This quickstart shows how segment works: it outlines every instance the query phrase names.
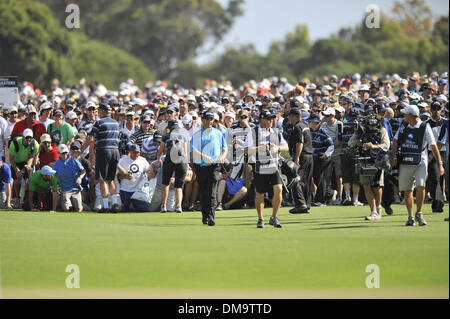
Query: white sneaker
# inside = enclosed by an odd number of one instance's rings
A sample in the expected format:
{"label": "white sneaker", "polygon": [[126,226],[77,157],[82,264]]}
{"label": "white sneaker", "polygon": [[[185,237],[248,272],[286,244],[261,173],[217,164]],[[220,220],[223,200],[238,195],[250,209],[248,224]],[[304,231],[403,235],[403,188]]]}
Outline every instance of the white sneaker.
{"label": "white sneaker", "polygon": [[369,221],[376,220],[380,220],[381,218],[381,214],[379,214],[375,211],[373,211],[369,216],[365,217],[365,220],[371,220]]}
{"label": "white sneaker", "polygon": [[335,190],[333,190],[333,195],[331,199],[331,202],[335,202],[337,198],[338,192]]}
{"label": "white sneaker", "polygon": [[381,217],[382,211],[382,206],[381,205],[377,207],[377,212]]}
{"label": "white sneaker", "polygon": [[357,207],[361,206],[365,206],[364,205],[362,202],[358,201],[354,202],[353,201],[353,206],[359,206]]}

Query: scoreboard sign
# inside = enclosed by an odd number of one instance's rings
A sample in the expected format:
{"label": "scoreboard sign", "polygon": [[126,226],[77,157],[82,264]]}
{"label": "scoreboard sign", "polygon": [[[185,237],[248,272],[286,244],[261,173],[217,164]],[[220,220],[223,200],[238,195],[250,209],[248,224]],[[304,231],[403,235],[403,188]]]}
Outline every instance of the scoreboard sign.
{"label": "scoreboard sign", "polygon": [[19,98],[18,77],[16,76],[0,76],[0,105],[2,105],[4,109],[9,109],[14,106],[17,106],[18,98]]}

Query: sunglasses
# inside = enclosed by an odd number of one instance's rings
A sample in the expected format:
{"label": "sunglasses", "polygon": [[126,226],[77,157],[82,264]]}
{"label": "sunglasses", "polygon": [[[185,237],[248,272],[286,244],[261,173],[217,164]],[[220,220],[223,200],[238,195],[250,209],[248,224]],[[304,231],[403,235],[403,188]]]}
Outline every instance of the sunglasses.
{"label": "sunglasses", "polygon": [[30,140],[34,138],[30,136],[28,136],[24,138],[27,140]]}
{"label": "sunglasses", "polygon": [[147,124],[151,124],[151,122],[149,121],[145,121],[142,123]]}
{"label": "sunglasses", "polygon": [[46,145],[50,145],[52,143],[48,142],[43,142],[42,144]]}
{"label": "sunglasses", "polygon": [[193,120],[196,120],[198,118],[196,117],[192,117]]}
{"label": "sunglasses", "polygon": [[249,117],[245,116],[241,116],[240,119],[247,119]]}

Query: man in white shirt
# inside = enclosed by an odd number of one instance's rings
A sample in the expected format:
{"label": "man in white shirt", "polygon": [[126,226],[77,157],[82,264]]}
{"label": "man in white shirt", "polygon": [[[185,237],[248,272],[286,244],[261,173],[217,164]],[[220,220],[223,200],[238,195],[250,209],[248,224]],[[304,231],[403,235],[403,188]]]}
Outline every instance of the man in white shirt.
{"label": "man in white shirt", "polygon": [[184,127],[180,128],[180,133],[186,137],[187,142],[191,142],[190,141],[194,133],[200,129],[199,127],[195,126],[194,125],[193,119],[191,115],[189,114],[187,114],[183,116],[182,121],[183,126]]}
{"label": "man in white shirt", "polygon": [[[399,164],[399,190],[405,192],[405,201],[409,216],[406,226],[414,226],[417,219],[420,226],[424,226],[428,223],[423,219],[422,208],[424,202],[427,173],[428,155],[427,145],[431,145],[432,154],[439,164],[439,172],[441,176],[445,173],[439,150],[436,144],[432,129],[429,124],[421,121],[419,117],[420,111],[416,105],[410,105],[400,111],[405,115],[405,119],[409,124],[406,126],[402,125],[397,132],[393,140],[393,148],[394,158],[392,166]],[[417,211],[414,219],[413,215],[413,209],[414,201],[413,196],[414,180],[416,187],[416,199]]]}
{"label": "man in white shirt", "polygon": [[269,224],[277,228],[282,227],[278,219],[278,211],[281,205],[282,193],[282,183],[281,176],[278,165],[278,153],[282,151],[288,151],[289,149],[287,144],[280,133],[271,128],[275,115],[268,111],[264,111],[259,114],[260,121],[260,125],[248,133],[244,146],[245,152],[249,157],[249,163],[254,163],[255,167],[254,172],[254,176],[256,188],[256,192],[255,205],[257,210],[258,218],[257,228],[264,228],[263,212],[264,206],[264,195],[268,192],[273,191],[272,205],[273,211]]}
{"label": "man in white shirt", "polygon": [[129,154],[123,157],[119,160],[118,167],[119,172],[118,176],[121,180],[120,187],[120,197],[123,204],[122,212],[129,211],[130,204],[133,204],[134,210],[142,212],[148,212],[148,207],[149,203],[131,198],[135,191],[141,189],[145,182],[149,180],[150,165],[146,159],[140,156],[140,149],[138,145],[134,144],[129,147]]}

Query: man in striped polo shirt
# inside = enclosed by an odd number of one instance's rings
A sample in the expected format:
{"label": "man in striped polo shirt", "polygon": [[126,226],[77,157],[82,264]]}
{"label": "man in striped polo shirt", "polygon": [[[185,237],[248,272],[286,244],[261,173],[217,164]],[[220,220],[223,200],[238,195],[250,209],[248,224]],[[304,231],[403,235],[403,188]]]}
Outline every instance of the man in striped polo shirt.
{"label": "man in striped polo shirt", "polygon": [[140,119],[140,129],[130,135],[130,137],[128,145],[136,144],[140,147],[142,147],[143,141],[150,137],[152,137],[154,133],[150,128],[152,123],[152,118],[148,115],[142,115]]}
{"label": "man in striped polo shirt", "polygon": [[[111,107],[105,103],[101,103],[98,109],[99,120],[95,122],[85,142],[88,145],[94,141],[96,142],[95,172],[96,178],[100,185],[100,189],[103,201],[102,209],[98,213],[119,212],[120,210],[119,200],[120,196],[116,193],[116,189],[114,181],[116,174],[118,162],[120,158],[119,147],[119,137],[120,131],[118,122],[111,118]],[[108,195],[111,195],[113,203],[112,208],[109,210]]]}

